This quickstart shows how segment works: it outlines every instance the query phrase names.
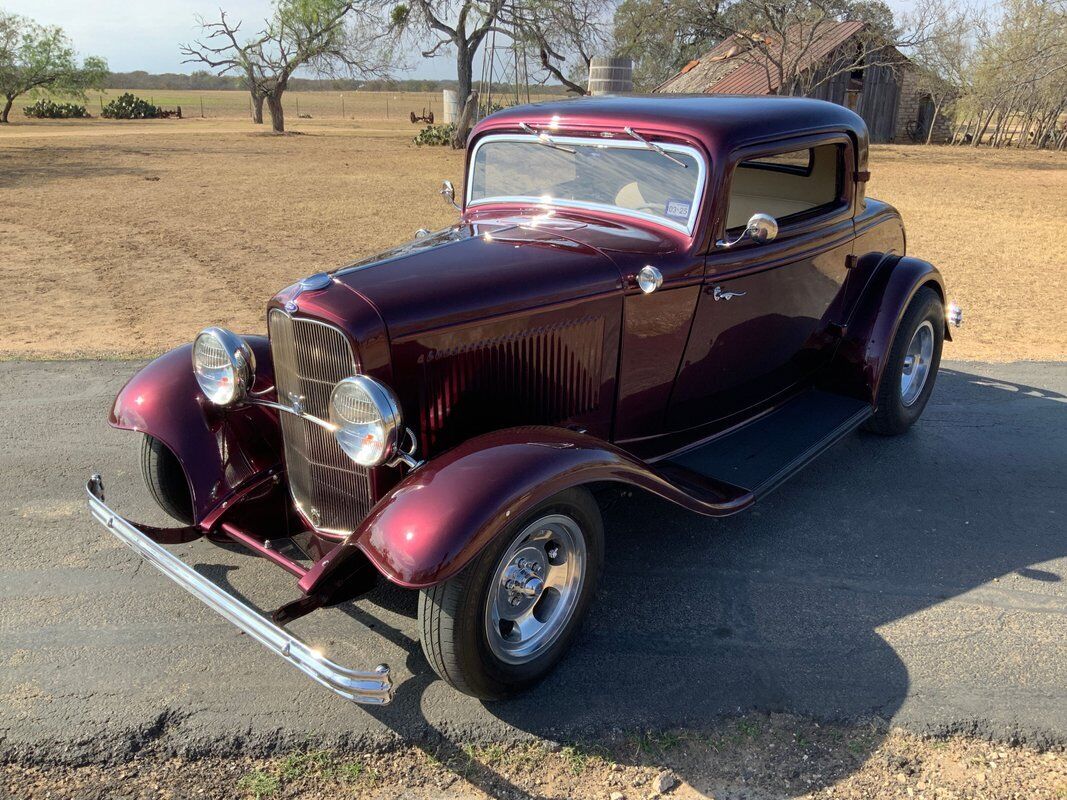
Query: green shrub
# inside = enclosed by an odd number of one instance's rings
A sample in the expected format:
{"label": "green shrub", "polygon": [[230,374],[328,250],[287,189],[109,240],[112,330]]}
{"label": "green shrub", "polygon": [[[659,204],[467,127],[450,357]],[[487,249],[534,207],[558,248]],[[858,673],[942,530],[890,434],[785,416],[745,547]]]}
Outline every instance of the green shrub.
{"label": "green shrub", "polygon": [[445,124],[429,125],[422,129],[413,139],[414,143],[419,146],[425,145],[436,146],[447,146],[451,144],[451,141],[456,131],[456,125],[453,123]]}
{"label": "green shrub", "polygon": [[105,105],[101,113],[103,117],[111,119],[144,119],[157,118],[165,116],[164,111],[150,103],[129,93],[124,94]]}
{"label": "green shrub", "polygon": [[25,106],[23,110],[26,116],[33,118],[65,119],[76,118],[86,118],[90,116],[86,111],[86,107],[71,103],[57,103],[43,98],[29,106]]}

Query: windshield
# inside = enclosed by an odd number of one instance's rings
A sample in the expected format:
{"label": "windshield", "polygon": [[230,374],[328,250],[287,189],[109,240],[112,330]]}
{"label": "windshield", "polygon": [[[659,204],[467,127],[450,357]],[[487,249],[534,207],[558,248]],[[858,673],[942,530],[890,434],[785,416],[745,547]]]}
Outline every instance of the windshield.
{"label": "windshield", "polygon": [[705,161],[693,147],[656,143],[672,157],[650,149],[641,142],[552,136],[554,147],[531,136],[503,135],[487,137],[479,142],[473,154],[467,196],[468,205],[490,202],[533,202],[549,205],[601,209],[654,220],[689,233],[693,231],[705,174]]}

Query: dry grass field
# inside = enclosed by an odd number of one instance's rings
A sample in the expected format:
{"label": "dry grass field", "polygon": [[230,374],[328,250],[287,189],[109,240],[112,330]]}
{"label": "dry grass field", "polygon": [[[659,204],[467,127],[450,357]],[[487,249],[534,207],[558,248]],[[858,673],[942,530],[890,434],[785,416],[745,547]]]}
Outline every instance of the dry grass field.
{"label": "dry grass field", "polygon": [[[314,119],[387,120],[408,122],[410,112],[422,113],[432,111],[439,116],[442,110],[442,92],[290,91],[283,96],[283,104],[287,118],[309,115]],[[235,119],[249,117],[250,101],[246,92],[227,90],[172,90],[111,88],[90,93],[86,99],[74,101],[85,105],[89,114],[97,117],[105,104],[127,91],[166,109],[181,107],[184,118]],[[22,108],[29,101],[15,104],[14,117],[22,116]],[[57,100],[73,100],[68,97],[58,96]],[[532,95],[534,101],[543,95]]]}
{"label": "dry grass field", "polygon": [[[229,118],[118,122],[105,120],[34,122],[19,119],[0,130],[0,270],[10,296],[0,337],[0,358],[150,355],[190,339],[202,326],[213,323],[251,332],[264,330],[264,303],[278,289],[311,272],[334,266],[409,238],[416,228],[446,226],[455,215],[436,193],[442,178],[462,181],[462,154],[412,145],[417,127],[370,109],[365,119],[290,119],[293,135],[275,136],[248,123],[239,111]],[[1067,155],[1057,153],[886,146],[873,148],[871,193],[896,204],[905,216],[909,251],[937,263],[967,314],[966,324],[946,351],[947,358],[988,360],[1067,359]],[[405,113],[417,99],[407,95],[401,105]]]}

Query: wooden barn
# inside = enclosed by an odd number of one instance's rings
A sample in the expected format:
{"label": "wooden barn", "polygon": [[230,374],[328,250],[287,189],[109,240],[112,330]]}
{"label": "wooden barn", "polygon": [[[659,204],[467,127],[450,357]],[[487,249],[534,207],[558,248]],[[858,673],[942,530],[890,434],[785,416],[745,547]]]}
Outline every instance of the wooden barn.
{"label": "wooden barn", "polygon": [[[663,93],[772,94],[800,94],[837,103],[855,111],[866,121],[873,143],[923,141],[934,119],[932,97],[921,90],[918,70],[906,57],[892,47],[874,45],[861,20],[823,23],[814,36],[811,30],[789,29],[783,43],[765,35],[760,46],[755,45],[751,36],[731,36],[686,66],[653,91]],[[793,72],[804,77],[793,87],[782,92],[778,81],[781,64],[798,65]],[[941,141],[948,137],[947,120],[936,119],[933,141]]]}

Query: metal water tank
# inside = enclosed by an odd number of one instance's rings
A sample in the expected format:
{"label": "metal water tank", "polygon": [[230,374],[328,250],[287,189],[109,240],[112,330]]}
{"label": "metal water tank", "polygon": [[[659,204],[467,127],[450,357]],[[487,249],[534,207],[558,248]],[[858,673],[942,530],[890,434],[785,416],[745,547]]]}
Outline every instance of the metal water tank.
{"label": "metal water tank", "polygon": [[456,122],[461,111],[457,94],[455,90],[443,89],[443,108],[441,121],[445,124]]}
{"label": "metal water tank", "polygon": [[633,91],[633,60],[628,57],[613,57],[600,56],[591,58],[589,73],[588,89],[592,95],[628,93]]}

